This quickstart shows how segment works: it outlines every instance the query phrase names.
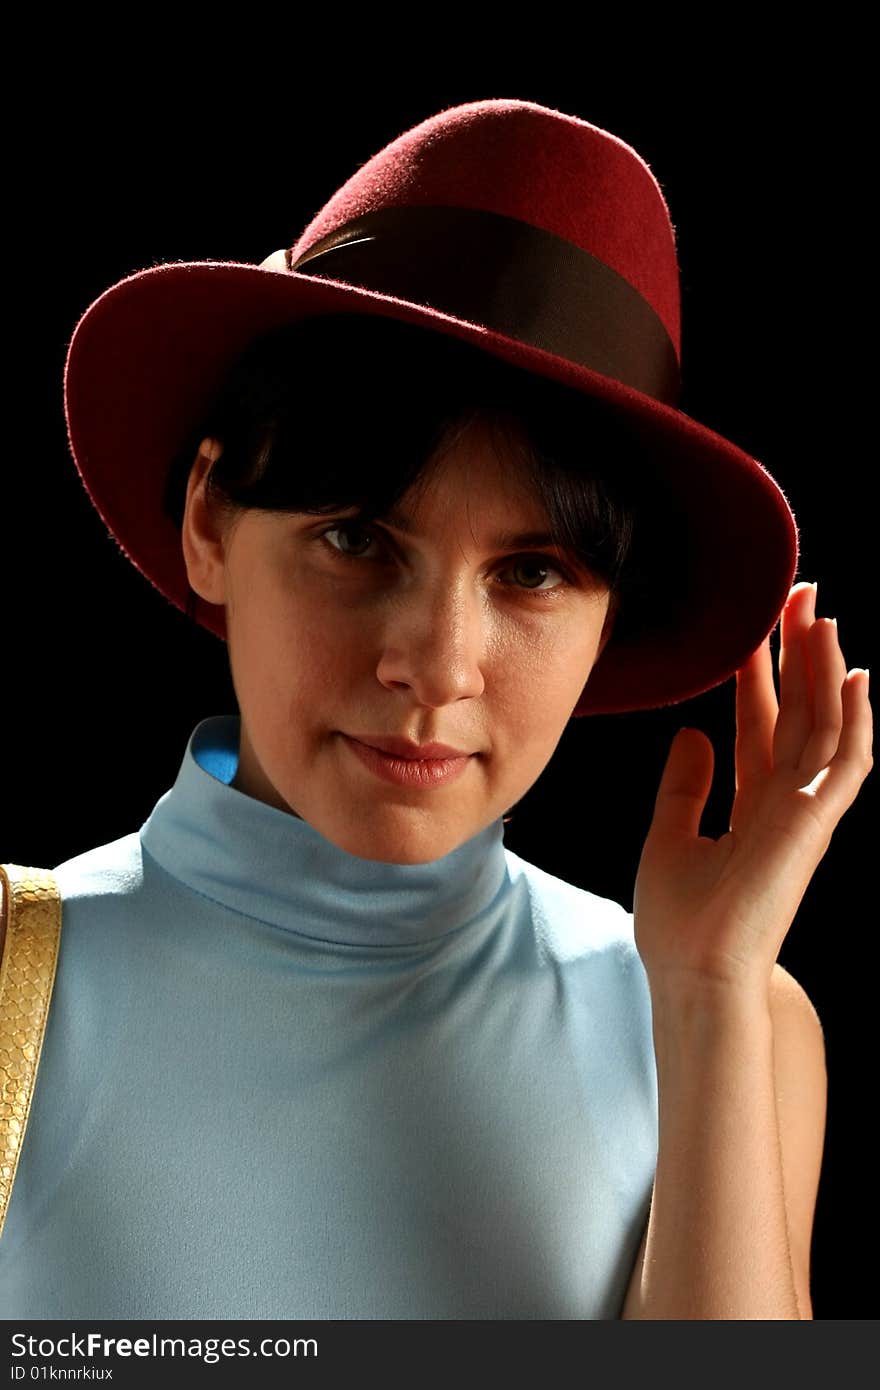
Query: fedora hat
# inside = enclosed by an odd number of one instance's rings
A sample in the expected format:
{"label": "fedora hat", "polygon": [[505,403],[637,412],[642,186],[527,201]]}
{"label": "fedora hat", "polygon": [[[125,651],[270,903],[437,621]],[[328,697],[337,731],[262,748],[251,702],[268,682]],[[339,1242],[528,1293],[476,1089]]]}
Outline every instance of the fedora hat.
{"label": "fedora hat", "polygon": [[[403,132],[359,167],[323,206],[295,241],[255,263],[213,260],[154,264],[111,285],[82,313],[69,342],[64,373],[64,408],[71,452],[87,493],[122,552],[166,599],[186,613],[189,589],[179,530],[162,506],[169,466],[214,399],[229,370],[254,340],[299,318],[340,313],[389,316],[474,345],[488,354],[604,403],[657,476],[682,526],[686,593],[667,618],[606,645],[573,712],[575,716],[663,707],[705,692],[732,676],[776,625],[794,579],[798,558],[798,529],[786,496],[762,463],[680,409],[680,284],[674,227],[660,186],[643,158],[622,139],[578,117],[526,100],[486,99],[449,107]],[[193,615],[198,623],[225,641],[225,608],[200,601]]]}

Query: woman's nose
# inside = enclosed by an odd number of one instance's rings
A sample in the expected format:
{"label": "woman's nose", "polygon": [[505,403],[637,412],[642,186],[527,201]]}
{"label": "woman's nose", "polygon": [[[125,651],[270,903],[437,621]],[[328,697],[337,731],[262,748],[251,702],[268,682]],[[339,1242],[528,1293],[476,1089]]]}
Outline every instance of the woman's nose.
{"label": "woman's nose", "polygon": [[439,707],[461,699],[481,696],[484,689],[483,667],[488,653],[488,616],[477,594],[467,594],[451,586],[416,586],[404,597],[398,597],[387,616],[377,671],[378,679],[390,688],[405,686],[411,688],[420,704]]}

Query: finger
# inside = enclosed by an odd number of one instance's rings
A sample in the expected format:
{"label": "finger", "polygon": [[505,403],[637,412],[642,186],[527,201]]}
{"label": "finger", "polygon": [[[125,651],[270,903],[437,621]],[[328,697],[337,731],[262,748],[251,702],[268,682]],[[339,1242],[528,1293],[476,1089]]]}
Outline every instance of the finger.
{"label": "finger", "polygon": [[712,783],[714,764],[714,750],[710,739],[698,729],[686,728],[679,731],[673,740],[657,793],[651,830],[698,836],[702,816]]}
{"label": "finger", "polygon": [[832,760],[837,753],[843,725],[843,685],[847,675],[846,665],[839,643],[837,626],[833,619],[821,618],[814,623],[808,635],[808,647],[813,676],[813,726],[797,765],[797,770],[807,782]]}
{"label": "finger", "polygon": [[735,784],[737,791],[745,782],[771,773],[773,765],[773,738],[779,708],[774,683],[772,654],[769,634],[737,673],[736,698]]}
{"label": "finger", "polygon": [[782,614],[780,630],[781,640],[779,667],[780,691],[780,709],[774,734],[773,749],[774,765],[796,768],[813,727],[812,675],[808,649],[807,634],[814,620],[816,595],[812,585],[800,584],[793,588]]}
{"label": "finger", "polygon": [[842,728],[837,750],[829,765],[821,771],[806,790],[812,794],[833,827],[855,799],[863,782],[873,767],[873,714],[869,696],[868,672],[856,667],[847,676],[842,689]]}

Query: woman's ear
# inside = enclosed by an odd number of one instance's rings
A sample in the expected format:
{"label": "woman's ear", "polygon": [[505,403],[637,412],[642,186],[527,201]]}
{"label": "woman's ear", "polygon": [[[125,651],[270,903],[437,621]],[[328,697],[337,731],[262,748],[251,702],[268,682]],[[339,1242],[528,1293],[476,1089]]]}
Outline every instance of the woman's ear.
{"label": "woman's ear", "polygon": [[217,440],[205,437],[201,443],[188,480],[184,513],[181,530],[182,546],[190,587],[206,602],[221,605],[225,603],[225,530],[222,511],[213,504],[206,493],[205,484],[210,467],[222,451],[222,445]]}

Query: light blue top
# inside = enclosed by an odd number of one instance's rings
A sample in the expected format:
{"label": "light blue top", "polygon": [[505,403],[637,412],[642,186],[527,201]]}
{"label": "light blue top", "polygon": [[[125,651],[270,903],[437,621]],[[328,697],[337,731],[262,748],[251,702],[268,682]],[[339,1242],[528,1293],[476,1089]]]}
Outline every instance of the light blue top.
{"label": "light blue top", "polygon": [[335,846],[307,823],[232,788],[238,758],[239,716],[218,716],[195,726],[177,777],[140,829],[55,867],[64,905],[59,962],[33,1101],[0,1246],[0,1316],[6,1319],[617,1319],[648,1212],[657,1155],[657,1091],[648,985],[626,909],[537,868],[504,847],[501,817],[438,862],[402,866],[360,859]]}

